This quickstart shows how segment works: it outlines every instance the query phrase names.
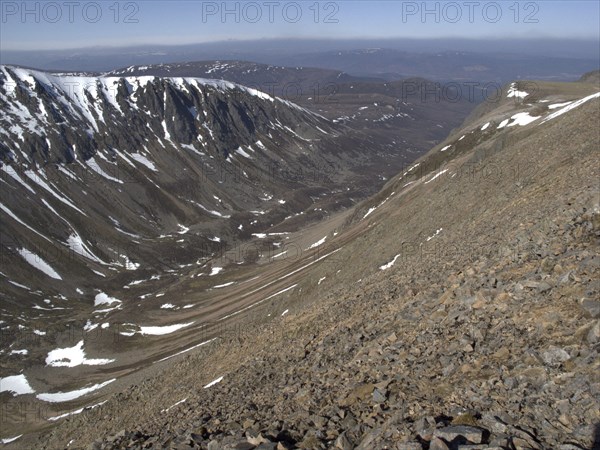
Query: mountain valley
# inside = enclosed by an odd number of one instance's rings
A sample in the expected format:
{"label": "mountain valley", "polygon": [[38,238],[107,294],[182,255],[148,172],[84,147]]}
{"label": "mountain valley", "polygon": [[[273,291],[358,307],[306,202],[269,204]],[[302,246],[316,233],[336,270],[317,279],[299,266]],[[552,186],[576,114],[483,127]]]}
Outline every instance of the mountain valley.
{"label": "mountain valley", "polygon": [[[599,315],[600,171],[598,167],[600,88],[593,73],[576,82],[516,81],[503,86],[497,101],[424,99],[423,92],[439,94],[440,85],[420,78],[392,81],[356,77],[333,71],[287,69],[243,63],[202,62],[187,65],[124,69],[104,74],[58,74],[4,65],[0,72],[2,270],[2,438],[9,448],[394,449],[592,449],[600,443]],[[303,87],[300,96],[266,94],[265,82]],[[316,102],[310,84],[333,86],[327,101]]]}

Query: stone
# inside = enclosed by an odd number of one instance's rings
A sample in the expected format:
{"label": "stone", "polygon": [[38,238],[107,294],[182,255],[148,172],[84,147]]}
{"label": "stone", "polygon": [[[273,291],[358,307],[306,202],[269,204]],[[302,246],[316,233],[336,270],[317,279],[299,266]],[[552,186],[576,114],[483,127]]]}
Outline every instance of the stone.
{"label": "stone", "polygon": [[594,345],[600,342],[600,320],[597,320],[588,333],[587,338],[587,340],[589,344]]}
{"label": "stone", "polygon": [[207,448],[209,450],[221,450],[222,448],[221,444],[216,440],[212,440],[208,443]]}
{"label": "stone", "polygon": [[431,441],[430,440],[429,450],[449,450],[449,448],[447,444],[441,439],[437,437],[433,437]]}
{"label": "stone", "polygon": [[254,435],[253,433],[247,432],[246,434],[246,438],[249,443],[256,446],[266,442],[269,442],[267,438],[265,438],[262,434]]}
{"label": "stone", "polygon": [[387,391],[378,389],[374,389],[372,396],[374,402],[377,403],[384,403],[387,399]]}
{"label": "stone", "polygon": [[584,299],[580,301],[580,306],[584,313],[588,318],[596,318],[600,317],[600,301],[596,300],[588,299]]}
{"label": "stone", "polygon": [[354,448],[350,440],[348,439],[346,430],[345,432],[344,430],[338,437],[335,442],[335,448],[342,450],[351,450]]}
{"label": "stone", "polygon": [[564,349],[552,346],[545,351],[540,355],[542,359],[546,365],[554,367],[558,367],[562,363],[570,359],[570,356]]}

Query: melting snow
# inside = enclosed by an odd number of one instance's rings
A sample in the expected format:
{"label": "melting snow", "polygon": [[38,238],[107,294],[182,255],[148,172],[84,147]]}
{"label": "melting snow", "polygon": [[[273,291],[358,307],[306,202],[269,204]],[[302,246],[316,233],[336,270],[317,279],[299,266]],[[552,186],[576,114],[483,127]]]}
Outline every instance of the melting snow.
{"label": "melting snow", "polygon": [[432,236],[431,236],[427,238],[427,241],[429,241],[441,233],[442,230],[443,232],[443,229],[441,228],[437,230],[436,231]]}
{"label": "melting snow", "polygon": [[148,326],[144,327],[144,326],[140,327],[140,334],[145,335],[154,335],[152,336],[170,334],[181,329],[189,326],[193,324],[194,322],[179,324],[164,326]]}
{"label": "melting snow", "polygon": [[149,169],[155,172],[158,172],[158,170],[153,162],[150,161],[150,160],[140,153],[131,153],[130,155],[132,159],[133,159],[140,163]]}
{"label": "melting snow", "polygon": [[13,167],[7,165],[3,165],[2,170],[23,186],[28,190],[35,195],[35,191],[26,183],[21,178],[17,173]]}
{"label": "melting snow", "polygon": [[528,112],[524,112],[513,115],[511,118],[513,121],[512,123],[508,124],[508,128],[516,125],[524,126],[540,118],[538,115],[538,117],[530,116]]}
{"label": "melting snow", "polygon": [[507,98],[513,98],[511,97],[520,98],[524,98],[529,95],[527,92],[523,91],[518,91],[515,83],[512,83],[508,91]]}
{"label": "melting snow", "polygon": [[21,435],[19,435],[14,437],[8,438],[4,438],[0,440],[0,443],[5,444],[7,444],[15,441],[21,437],[23,436]]}
{"label": "melting snow", "polygon": [[223,269],[222,267],[213,267],[211,270],[211,274],[210,272],[209,276],[214,276],[220,273]]}
{"label": "melting snow", "polygon": [[319,247],[320,246],[326,242],[327,236],[324,237],[318,241],[309,246],[306,250],[308,250]]}
{"label": "melting snow", "polygon": [[123,181],[108,174],[99,166],[94,157],[92,157],[86,161],[86,164],[95,172],[104,178],[111,181],[121,184],[123,184]]}
{"label": "melting snow", "polygon": [[548,108],[548,109],[552,110],[554,109],[561,108],[568,105],[572,103],[572,101],[567,102],[561,103],[549,105]]}
{"label": "melting snow", "polygon": [[67,246],[74,252],[97,263],[106,264],[92,253],[84,243],[81,237],[80,237],[74,230],[67,240]]}
{"label": "melting snow", "polygon": [[45,175],[43,170],[36,172],[29,170],[24,172],[27,177],[39,186],[51,194],[57,199],[63,203],[71,207],[85,216],[85,213],[74,205],[68,198],[62,196],[58,193],[43,179]]}
{"label": "melting snow", "polygon": [[27,349],[23,349],[21,350],[10,350],[12,351],[8,354],[11,355],[26,355],[28,354],[28,350]]}
{"label": "melting snow", "polygon": [[81,365],[103,365],[111,363],[115,361],[114,359],[88,359],[85,357],[85,353],[83,349],[84,342],[82,339],[76,346],[68,348],[61,348],[50,351],[47,356],[45,361],[48,366],[57,367],[75,367]]}
{"label": "melting snow", "polygon": [[211,387],[217,384],[222,381],[224,377],[222,376],[212,381],[206,385],[205,384],[204,389]]}
{"label": "melting snow", "polygon": [[194,349],[205,345],[217,339],[218,338],[212,338],[212,339],[200,343],[193,346],[189,348],[174,354],[161,359],[157,362],[161,362],[167,360],[171,358],[185,353],[190,351]]}
{"label": "melting snow", "polygon": [[229,282],[227,283],[213,286],[214,289],[226,287],[232,285],[236,283],[234,282]]}
{"label": "melting snow", "polygon": [[378,208],[376,207],[371,207],[363,217],[364,220],[367,217]]}
{"label": "melting snow", "polygon": [[60,276],[47,262],[37,255],[26,249],[22,248],[17,251],[28,263],[48,276],[54,279],[63,280]]}
{"label": "melting snow", "polygon": [[121,300],[108,296],[106,293],[102,292],[95,296],[94,306],[97,306],[103,304],[121,303]]}
{"label": "melting snow", "polygon": [[487,129],[489,127],[490,123],[489,121],[488,123],[484,124],[481,128],[480,130],[483,131]]}
{"label": "melting snow", "polygon": [[379,267],[381,271],[382,270],[386,270],[392,267],[400,256],[402,255],[398,254],[389,262]]}
{"label": "melting snow", "polygon": [[448,169],[446,169],[436,174],[429,180],[424,183],[425,184],[427,184],[433,181],[448,171]]}
{"label": "melting snow", "polygon": [[166,412],[178,405],[183,403],[187,401],[187,398],[184,399],[179,401],[169,407],[165,409],[161,410],[161,412]]}
{"label": "melting snow", "polygon": [[504,127],[509,123],[510,119],[506,119],[502,121],[497,128],[498,129],[504,128]]}
{"label": "melting snow", "polygon": [[89,410],[95,408],[104,404],[107,400],[104,401],[90,406],[83,407],[73,411],[56,416],[50,417],[46,420],[52,421],[56,421],[63,418],[68,417],[82,413],[85,410]]}
{"label": "melting snow", "polygon": [[89,387],[67,392],[47,393],[38,394],[36,397],[40,400],[48,402],[64,402],[73,400],[86,395],[90,393],[100,389],[113,382],[116,381],[116,377],[112,379]]}
{"label": "melting snow", "polygon": [[246,152],[246,150],[245,152],[241,146],[235,151],[235,152],[246,158],[251,159],[253,158]]}
{"label": "melting snow", "polygon": [[591,100],[596,98],[600,98],[600,92],[591,95],[574,102],[551,114],[544,119],[542,123],[553,119],[572,110],[573,109]]}
{"label": "melting snow", "polygon": [[24,374],[9,376],[8,377],[0,378],[0,392],[11,392],[16,395],[21,395],[35,393],[34,389],[30,385]]}
{"label": "melting snow", "polygon": [[8,280],[9,283],[13,285],[26,290],[30,291],[32,290],[28,287],[19,283],[15,282],[11,280]]}

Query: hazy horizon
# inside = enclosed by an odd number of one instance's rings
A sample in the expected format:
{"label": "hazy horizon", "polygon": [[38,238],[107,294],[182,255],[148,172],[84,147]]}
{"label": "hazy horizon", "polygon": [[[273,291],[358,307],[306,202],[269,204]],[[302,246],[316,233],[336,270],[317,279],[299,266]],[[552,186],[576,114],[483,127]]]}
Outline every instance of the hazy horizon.
{"label": "hazy horizon", "polygon": [[115,47],[147,45],[187,45],[234,40],[281,39],[415,39],[559,39],[572,38],[598,41],[600,37],[599,21],[600,3],[591,1],[514,2],[410,2],[400,1],[278,2],[192,1],[88,2],[1,2],[0,51],[47,50],[51,51],[101,47]]}

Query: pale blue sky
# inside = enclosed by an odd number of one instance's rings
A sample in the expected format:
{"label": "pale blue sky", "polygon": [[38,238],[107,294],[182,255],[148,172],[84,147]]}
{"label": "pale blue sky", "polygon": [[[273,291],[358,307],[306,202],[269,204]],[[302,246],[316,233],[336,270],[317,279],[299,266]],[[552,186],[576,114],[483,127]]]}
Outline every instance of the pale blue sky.
{"label": "pale blue sky", "polygon": [[[433,2],[345,0],[334,2],[320,1],[250,1],[234,2],[212,1],[101,1],[55,1],[29,2],[0,0],[2,16],[0,20],[0,49],[9,50],[80,48],[94,46],[125,46],[143,44],[181,44],[234,39],[283,38],[389,38],[400,37],[423,38],[458,37],[475,38],[579,38],[600,40],[600,1],[585,1],[447,1]],[[226,8],[230,13],[222,16]],[[430,12],[423,16],[424,9]]]}

